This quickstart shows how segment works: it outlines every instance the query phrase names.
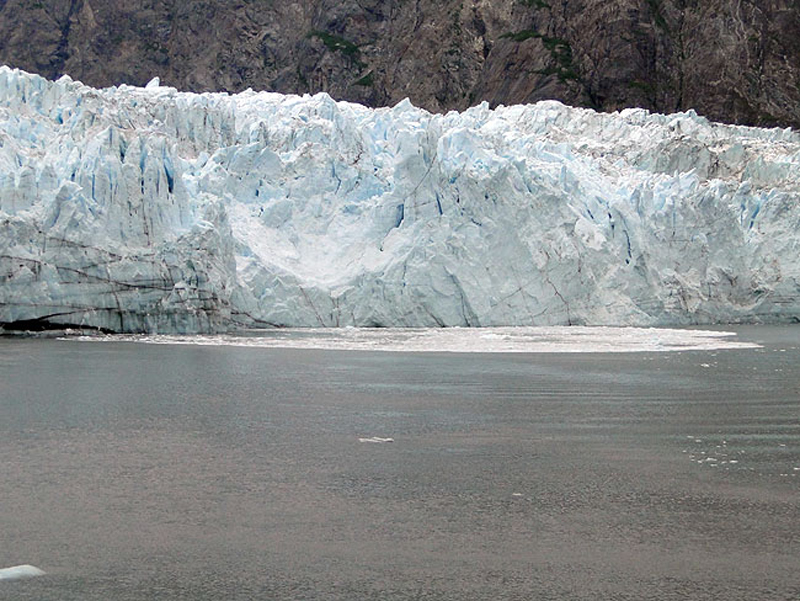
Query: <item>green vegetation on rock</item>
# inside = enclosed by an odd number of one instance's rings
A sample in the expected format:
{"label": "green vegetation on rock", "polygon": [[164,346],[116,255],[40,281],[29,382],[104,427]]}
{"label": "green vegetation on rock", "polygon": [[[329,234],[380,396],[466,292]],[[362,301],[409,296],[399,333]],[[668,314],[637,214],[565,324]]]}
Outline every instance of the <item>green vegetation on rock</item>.
{"label": "green vegetation on rock", "polygon": [[339,36],[322,31],[313,31],[307,36],[311,38],[315,37],[321,40],[329,50],[339,52],[351,58],[356,57],[359,53],[359,47],[355,44]]}
{"label": "green vegetation on rock", "polygon": [[580,80],[580,77],[575,68],[573,62],[573,54],[571,46],[568,41],[557,37],[549,37],[541,34],[534,30],[524,30],[517,32],[509,32],[499,37],[519,43],[529,39],[539,39],[547,50],[550,52],[552,58],[556,64],[545,69],[536,71],[536,73],[544,75],[556,75],[561,82],[572,80]]}
{"label": "green vegetation on rock", "polygon": [[669,33],[669,27],[662,11],[661,0],[646,0],[652,14],[655,24],[662,29],[665,33]]}
{"label": "green vegetation on rock", "polygon": [[353,85],[357,86],[372,87],[374,84],[374,73],[371,71],[364,76],[357,80]]}
{"label": "green vegetation on rock", "polygon": [[307,37],[320,39],[329,50],[339,53],[351,60],[356,67],[361,70],[366,66],[360,59],[360,49],[358,45],[342,37],[322,31],[316,30],[309,33]]}

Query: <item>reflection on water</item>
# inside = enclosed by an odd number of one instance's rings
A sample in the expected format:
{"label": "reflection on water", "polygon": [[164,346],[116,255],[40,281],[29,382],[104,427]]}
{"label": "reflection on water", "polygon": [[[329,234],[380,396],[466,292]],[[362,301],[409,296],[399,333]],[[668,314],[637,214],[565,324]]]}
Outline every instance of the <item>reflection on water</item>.
{"label": "reflection on water", "polygon": [[[800,380],[800,328],[736,328],[738,336],[725,342],[753,343],[753,347],[676,352],[489,354],[347,352],[209,344],[136,344],[115,341],[93,344],[48,340],[0,340],[0,492],[0,567],[32,563],[48,573],[38,579],[0,583],[0,598],[28,600],[255,599],[800,599]],[[280,332],[284,339],[320,336]],[[386,445],[360,442],[392,438]]]}

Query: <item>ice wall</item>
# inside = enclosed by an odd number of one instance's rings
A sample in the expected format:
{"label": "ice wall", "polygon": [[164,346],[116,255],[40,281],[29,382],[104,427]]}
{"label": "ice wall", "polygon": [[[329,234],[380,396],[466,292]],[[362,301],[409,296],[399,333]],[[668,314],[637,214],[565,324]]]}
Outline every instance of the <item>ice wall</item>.
{"label": "ice wall", "polygon": [[28,326],[56,324],[122,331],[201,332],[248,326],[447,326],[584,324],[641,325],[798,320],[800,313],[800,135],[788,130],[765,130],[713,124],[691,112],[666,117],[634,109],[606,115],[549,102],[490,110],[485,104],[461,113],[433,115],[403,102],[392,108],[373,110],[320,95],[300,97],[267,93],[191,94],[156,85],[96,90],[64,77],[55,82],[4,67],[0,69],[0,322]]}

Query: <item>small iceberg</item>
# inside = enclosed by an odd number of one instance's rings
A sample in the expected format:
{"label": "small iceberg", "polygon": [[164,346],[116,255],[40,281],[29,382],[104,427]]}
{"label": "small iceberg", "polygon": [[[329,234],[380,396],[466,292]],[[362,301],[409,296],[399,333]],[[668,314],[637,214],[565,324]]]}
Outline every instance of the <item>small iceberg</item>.
{"label": "small iceberg", "polygon": [[394,442],[394,438],[372,437],[362,437],[364,438],[359,438],[359,442],[364,443],[389,443]]}
{"label": "small iceberg", "polygon": [[0,581],[5,580],[11,580],[29,578],[45,575],[44,571],[34,566],[27,564],[0,569]]}

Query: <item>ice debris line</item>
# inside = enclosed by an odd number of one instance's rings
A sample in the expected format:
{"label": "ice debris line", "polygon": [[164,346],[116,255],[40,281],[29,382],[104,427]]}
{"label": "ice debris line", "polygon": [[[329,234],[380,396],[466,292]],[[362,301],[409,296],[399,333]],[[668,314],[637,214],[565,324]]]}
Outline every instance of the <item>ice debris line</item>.
{"label": "ice debris line", "polygon": [[645,325],[798,320],[800,310],[800,135],[789,130],[767,130],[714,124],[690,111],[666,117],[634,109],[604,115],[551,102],[491,109],[486,105],[435,116],[404,101],[393,107],[374,110],[319,95],[298,97],[248,91],[237,95],[181,93],[154,80],[147,88],[123,86],[97,90],[65,77],[54,82],[4,66],[0,70],[0,322],[7,326],[88,327],[127,332],[196,333],[257,326],[458,326],[583,324]]}

